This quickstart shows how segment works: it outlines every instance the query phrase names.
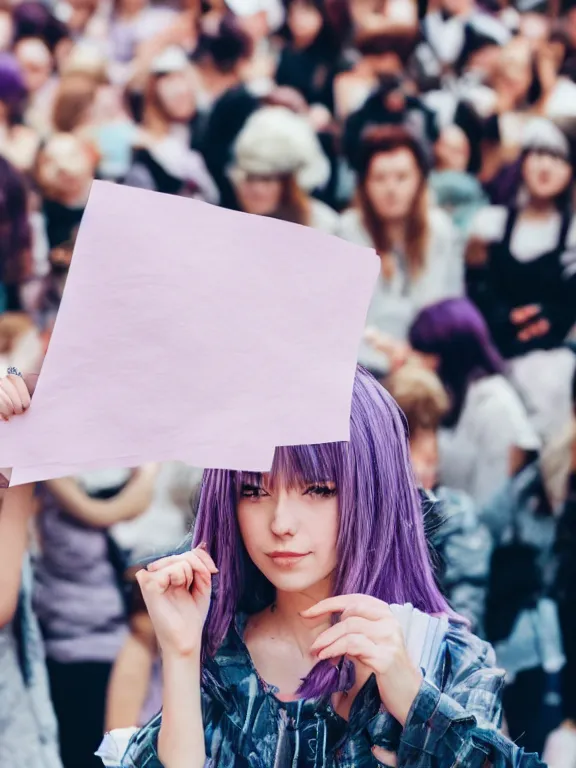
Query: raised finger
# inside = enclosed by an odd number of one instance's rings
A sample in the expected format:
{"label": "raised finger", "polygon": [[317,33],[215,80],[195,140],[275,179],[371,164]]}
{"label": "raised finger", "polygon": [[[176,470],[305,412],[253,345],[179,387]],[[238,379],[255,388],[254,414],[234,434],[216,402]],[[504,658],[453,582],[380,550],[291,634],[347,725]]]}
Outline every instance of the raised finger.
{"label": "raised finger", "polygon": [[181,561],[163,569],[151,576],[156,582],[161,591],[165,592],[170,586],[179,587],[185,586],[189,589],[193,582],[194,574],[190,565],[184,561]]}
{"label": "raised finger", "polygon": [[[192,586],[194,579],[194,571],[191,565],[188,561],[183,561],[166,570],[168,578],[168,586],[177,587],[184,587],[188,589]],[[163,575],[163,571],[158,576],[160,577]]]}
{"label": "raised finger", "polygon": [[160,558],[150,563],[146,567],[147,572],[154,572],[178,562],[182,559],[182,555],[180,554],[178,555],[171,555]]}
{"label": "raised finger", "polygon": [[338,658],[344,656],[348,656],[360,659],[368,659],[374,656],[377,647],[375,643],[361,634],[347,634],[321,650],[318,654],[319,661],[331,658]]}
{"label": "raised finger", "polygon": [[383,622],[371,620],[356,616],[352,616],[342,620],[320,634],[312,644],[311,649],[312,652],[317,652],[335,642],[335,641],[348,634],[361,634],[373,640],[380,640],[391,633],[391,628],[383,627]]}
{"label": "raised finger", "polygon": [[321,601],[315,605],[300,614],[305,618],[314,618],[322,615],[346,612],[347,615],[358,615],[370,619],[377,619],[384,615],[389,609],[386,603],[368,595],[351,594],[332,597]]}
{"label": "raised finger", "polygon": [[203,550],[198,548],[181,554],[167,556],[153,562],[146,567],[149,572],[158,571],[177,562],[184,560],[188,560],[193,563],[199,560],[207,568],[210,573],[218,573],[218,570],[213,562],[211,557]]}
{"label": "raised finger", "polygon": [[215,574],[220,572],[219,571],[214,561],[207,551],[202,547],[198,547],[191,551],[202,560],[211,573]]}

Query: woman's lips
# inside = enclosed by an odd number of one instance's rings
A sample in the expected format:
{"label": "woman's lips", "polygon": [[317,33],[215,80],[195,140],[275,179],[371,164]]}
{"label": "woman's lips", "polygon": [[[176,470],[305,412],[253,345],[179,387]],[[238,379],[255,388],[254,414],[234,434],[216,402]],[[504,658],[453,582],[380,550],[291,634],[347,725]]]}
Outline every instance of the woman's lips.
{"label": "woman's lips", "polygon": [[268,555],[277,566],[292,566],[296,564],[306,557],[310,553],[282,552],[273,552]]}

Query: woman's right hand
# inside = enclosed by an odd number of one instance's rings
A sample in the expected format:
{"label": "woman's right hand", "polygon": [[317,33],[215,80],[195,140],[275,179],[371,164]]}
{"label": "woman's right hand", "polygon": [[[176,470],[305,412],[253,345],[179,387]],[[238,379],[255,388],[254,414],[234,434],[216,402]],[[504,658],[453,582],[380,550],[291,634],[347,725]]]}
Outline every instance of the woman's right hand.
{"label": "woman's right hand", "polygon": [[31,400],[29,389],[21,375],[10,374],[0,379],[0,418],[6,422],[15,415],[20,415],[26,411],[30,406]]}
{"label": "woman's right hand", "polygon": [[164,656],[180,657],[200,656],[203,627],[207,617],[210,604],[212,576],[218,573],[217,567],[202,543],[199,547],[189,552],[160,559],[137,573],[136,577],[159,643]]}

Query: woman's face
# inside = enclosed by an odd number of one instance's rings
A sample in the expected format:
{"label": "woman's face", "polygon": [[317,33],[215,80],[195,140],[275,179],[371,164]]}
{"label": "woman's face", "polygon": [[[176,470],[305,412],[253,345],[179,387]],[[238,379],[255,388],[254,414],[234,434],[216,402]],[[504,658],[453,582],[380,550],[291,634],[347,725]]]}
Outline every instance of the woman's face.
{"label": "woman's face", "polygon": [[33,94],[40,90],[46,83],[49,79],[53,70],[53,59],[52,55],[44,42],[38,39],[27,39],[19,43],[15,50],[15,54],[23,73],[26,86],[29,92]]}
{"label": "woman's face", "polygon": [[287,20],[290,31],[296,42],[305,45],[311,44],[317,37],[322,27],[323,21],[321,14],[317,8],[311,3],[300,0],[294,0],[290,6]]}
{"label": "woman's face", "polygon": [[523,164],[523,178],[529,193],[532,197],[543,200],[555,198],[567,189],[572,177],[572,169],[569,163],[559,157],[541,152],[529,152]]}
{"label": "woman's face", "polygon": [[261,487],[246,484],[242,488],[237,508],[238,522],[243,542],[252,561],[265,577],[279,590],[289,592],[299,592],[309,589],[330,577],[337,565],[337,541],[339,522],[338,502],[335,484],[331,482],[315,483],[299,489],[287,490],[283,488],[270,489],[263,475]]}
{"label": "woman's face", "polygon": [[384,220],[400,220],[407,217],[414,202],[419,188],[422,182],[422,176],[413,154],[408,149],[402,148],[391,152],[376,154],[370,164],[365,184],[366,193],[377,215]]}
{"label": "woman's face", "polygon": [[531,85],[533,76],[532,65],[532,56],[529,43],[524,40],[514,40],[501,50],[498,72],[499,85],[501,89],[507,91],[517,98],[524,97],[527,93]]}
{"label": "woman's face", "polygon": [[175,72],[173,73],[164,75],[158,79],[156,87],[158,99],[164,110],[170,119],[176,122],[186,122],[192,118],[196,111],[196,102],[193,84],[187,72]]}
{"label": "woman's face", "polygon": [[236,192],[242,211],[253,214],[262,215],[272,215],[277,211],[280,205],[282,194],[282,182],[280,178],[275,176],[262,176],[248,175],[236,184]]}
{"label": "woman's face", "polygon": [[451,170],[463,172],[467,170],[468,165],[470,158],[470,148],[468,140],[465,133],[459,128],[455,126],[450,126],[443,130],[437,143],[435,148],[437,164],[440,169]]}

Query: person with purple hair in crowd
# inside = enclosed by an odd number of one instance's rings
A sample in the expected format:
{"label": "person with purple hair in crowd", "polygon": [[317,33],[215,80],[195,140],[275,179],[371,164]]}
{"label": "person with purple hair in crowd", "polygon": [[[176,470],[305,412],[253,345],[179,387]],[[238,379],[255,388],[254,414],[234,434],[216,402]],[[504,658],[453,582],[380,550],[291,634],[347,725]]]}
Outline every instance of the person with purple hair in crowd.
{"label": "person with purple hair in crowd", "polygon": [[492,341],[484,318],[468,299],[458,298],[443,301],[423,309],[414,320],[409,333],[409,342],[423,364],[437,372],[451,398],[451,408],[440,434],[440,477],[447,486],[467,492],[480,506],[488,501],[504,484],[510,475],[524,464],[527,455],[539,449],[540,441],[530,422],[522,401],[504,375],[504,363]]}
{"label": "person with purple hair in crowd", "polygon": [[[407,426],[395,402],[369,373],[358,367],[353,387],[349,442],[277,448],[270,473],[259,474],[211,469],[204,473],[191,551],[157,560],[137,575],[163,657],[163,711],[135,734],[119,764],[124,768],[199,767],[254,768],[291,765],[360,768],[393,763],[410,768],[446,768],[458,762],[470,768],[535,768],[543,765],[536,755],[529,755],[499,733],[503,673],[495,668],[492,648],[470,633],[464,621],[451,612],[436,583],[425,536],[419,496],[410,465]],[[398,616],[408,608],[411,622],[426,619],[424,636],[437,638],[424,655],[411,653]],[[2,412],[9,418],[30,401],[24,381],[17,375],[0,380],[7,400]]]}

